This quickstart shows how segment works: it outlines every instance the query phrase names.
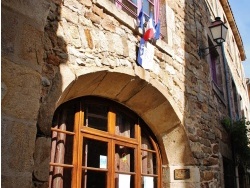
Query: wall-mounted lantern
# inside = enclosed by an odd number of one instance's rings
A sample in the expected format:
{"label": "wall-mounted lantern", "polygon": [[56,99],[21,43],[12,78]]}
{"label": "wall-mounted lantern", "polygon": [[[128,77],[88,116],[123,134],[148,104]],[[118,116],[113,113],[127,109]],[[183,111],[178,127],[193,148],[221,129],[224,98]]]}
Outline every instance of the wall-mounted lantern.
{"label": "wall-mounted lantern", "polygon": [[207,49],[214,48],[218,46],[221,46],[223,42],[225,42],[226,37],[228,28],[225,25],[221,20],[220,17],[216,17],[214,22],[212,22],[211,26],[209,26],[210,31],[212,35],[213,39],[217,44],[217,45],[207,47],[203,48],[200,48],[199,46],[198,53],[200,57],[201,57],[205,50]]}

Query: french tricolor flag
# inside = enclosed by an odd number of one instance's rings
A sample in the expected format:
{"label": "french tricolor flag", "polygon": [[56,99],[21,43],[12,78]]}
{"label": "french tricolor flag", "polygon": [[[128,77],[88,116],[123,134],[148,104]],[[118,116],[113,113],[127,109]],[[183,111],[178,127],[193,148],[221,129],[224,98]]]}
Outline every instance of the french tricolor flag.
{"label": "french tricolor flag", "polygon": [[156,31],[155,28],[155,26],[152,13],[150,13],[150,17],[147,23],[147,25],[145,29],[145,32],[143,36],[143,39],[146,41],[153,39]]}
{"label": "french tricolor flag", "polygon": [[160,38],[160,22],[158,19],[158,22],[155,26],[155,30],[156,30],[155,34],[154,39],[157,40]]}
{"label": "french tricolor flag", "polygon": [[143,8],[142,6],[141,9],[137,18],[138,18],[137,22],[138,20],[138,27],[142,29],[143,29],[143,26],[145,21],[144,17]]}

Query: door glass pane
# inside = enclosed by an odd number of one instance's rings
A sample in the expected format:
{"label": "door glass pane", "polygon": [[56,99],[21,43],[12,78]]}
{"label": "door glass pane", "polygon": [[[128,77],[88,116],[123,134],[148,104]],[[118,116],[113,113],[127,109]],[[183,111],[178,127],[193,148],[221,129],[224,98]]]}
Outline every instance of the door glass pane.
{"label": "door glass pane", "polygon": [[82,162],[83,166],[99,168],[107,168],[107,142],[104,142],[96,140],[85,138],[84,137],[83,144],[83,160]]}
{"label": "door glass pane", "polygon": [[148,135],[147,135],[143,132],[142,131],[141,141],[142,145],[140,146],[144,149],[147,149],[154,150],[154,149],[150,140],[149,139]]}
{"label": "door glass pane", "polygon": [[141,184],[141,188],[157,188],[157,178],[148,176],[142,176]]}
{"label": "door glass pane", "polygon": [[66,111],[67,115],[66,121],[67,129],[65,130],[72,132],[74,131],[74,122],[75,114],[78,110],[79,112],[80,105],[76,103],[71,104],[67,109],[67,113]]}
{"label": "door glass pane", "polygon": [[72,132],[74,132],[74,123],[75,113],[79,111],[80,107],[79,103],[67,103],[66,105],[65,103],[65,108],[59,108],[53,118],[52,127],[57,129],[64,130]]}
{"label": "door glass pane", "polygon": [[123,113],[122,112],[118,112],[116,115],[116,124],[115,131],[116,135],[118,135],[130,138],[134,138],[135,136],[135,121]]}
{"label": "door glass pane", "polygon": [[73,140],[74,136],[70,135],[68,135],[66,136],[65,145],[65,152],[64,163],[67,164],[72,164],[73,156]]}
{"label": "door glass pane", "polygon": [[115,148],[115,169],[116,171],[125,172],[134,172],[134,148],[132,148],[120,145],[116,145]]}
{"label": "door glass pane", "polygon": [[85,110],[85,123],[84,121],[85,126],[93,128],[104,131],[107,131],[107,120],[108,108],[106,106],[94,104],[90,104]]}
{"label": "door glass pane", "polygon": [[134,175],[126,174],[122,174],[116,173],[115,176],[115,188],[125,187],[128,188],[134,188],[135,186],[135,177]]}
{"label": "door glass pane", "polygon": [[145,174],[156,174],[156,154],[151,152],[146,151],[142,151],[141,153],[142,159],[142,173]]}
{"label": "door glass pane", "polygon": [[71,187],[72,171],[71,173],[72,169],[70,168],[66,168],[55,166],[53,166],[53,171],[50,171],[50,176],[52,176],[52,178],[50,180],[50,187],[55,188],[60,187],[64,188],[68,188]]}
{"label": "door glass pane", "polygon": [[83,170],[82,173],[82,183],[81,187],[84,188],[106,188],[107,182],[107,173],[105,172],[89,170]]}
{"label": "door glass pane", "polygon": [[51,162],[53,163],[68,164],[72,164],[73,156],[73,136],[71,135],[67,135],[67,134],[55,131],[52,132],[51,155]]}

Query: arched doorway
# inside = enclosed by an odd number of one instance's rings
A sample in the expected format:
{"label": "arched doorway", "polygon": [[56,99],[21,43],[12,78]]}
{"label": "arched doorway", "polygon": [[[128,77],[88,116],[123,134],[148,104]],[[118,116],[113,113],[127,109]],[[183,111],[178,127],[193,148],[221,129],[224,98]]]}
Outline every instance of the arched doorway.
{"label": "arched doorway", "polygon": [[156,138],[149,128],[139,116],[124,106],[108,99],[97,97],[89,96],[75,99],[67,102],[59,106],[54,115],[52,130],[52,139],[49,187],[74,187],[92,188],[96,187],[101,188],[114,188],[123,187],[130,188],[148,187],[161,188],[161,157]]}

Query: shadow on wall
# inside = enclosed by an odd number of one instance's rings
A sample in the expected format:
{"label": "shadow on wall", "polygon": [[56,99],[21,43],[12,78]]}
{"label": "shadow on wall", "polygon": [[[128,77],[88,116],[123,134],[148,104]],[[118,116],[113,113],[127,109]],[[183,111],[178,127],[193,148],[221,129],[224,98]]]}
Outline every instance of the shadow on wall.
{"label": "shadow on wall", "polygon": [[[210,34],[208,30],[208,27],[213,20],[211,13],[211,9],[210,5],[215,7],[217,5],[204,1],[193,0],[185,2],[185,13],[181,19],[182,20],[188,20],[184,24],[184,54],[185,70],[184,68],[185,81],[185,106],[184,123],[189,140],[190,147],[191,146],[196,165],[199,169],[200,183],[196,186],[207,187],[222,187],[223,175],[219,148],[220,146],[221,135],[224,130],[220,123],[221,117],[217,110],[221,104],[216,104],[217,99],[213,90],[210,69],[210,55],[208,54],[204,57],[199,57],[197,50],[199,46],[208,46],[208,40],[207,38]],[[224,107],[219,109],[221,114],[227,114],[225,106],[221,106]],[[181,36],[181,28],[176,35]]]}
{"label": "shadow on wall", "polygon": [[35,161],[33,176],[33,184],[38,187],[44,186],[48,187],[48,176],[50,156],[51,140],[51,125],[57,102],[61,94],[63,81],[60,72],[61,66],[67,62],[68,58],[67,45],[64,39],[64,33],[62,27],[59,23],[61,20],[61,8],[62,0],[56,0],[51,2],[50,3],[50,8],[46,23],[44,30],[44,63],[42,69],[42,85],[41,96],[40,101],[41,105],[39,110],[37,126],[37,132],[36,147],[34,157],[34,163]]}
{"label": "shadow on wall", "polygon": [[47,180],[48,174],[48,170],[50,139],[50,127],[54,110],[55,102],[58,99],[62,83],[59,71],[59,66],[67,61],[68,56],[65,42],[61,37],[57,36],[58,22],[60,18],[60,1],[54,2],[34,0],[20,0],[16,1],[12,0],[4,0],[1,2],[2,8],[2,21],[1,25],[2,39],[1,59],[2,75],[2,117],[1,127],[2,133],[2,163],[2,180],[1,185],[4,187],[26,187],[40,186]]}

